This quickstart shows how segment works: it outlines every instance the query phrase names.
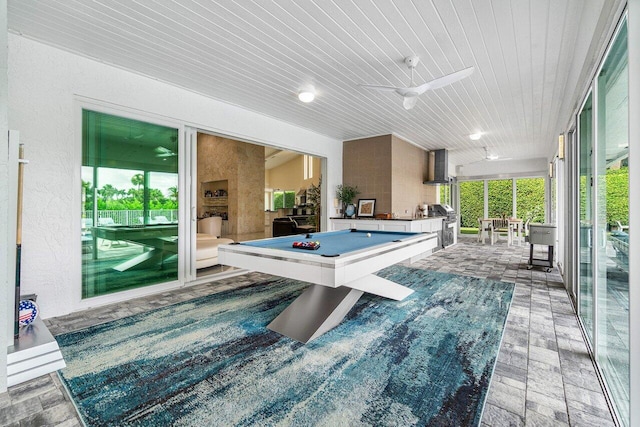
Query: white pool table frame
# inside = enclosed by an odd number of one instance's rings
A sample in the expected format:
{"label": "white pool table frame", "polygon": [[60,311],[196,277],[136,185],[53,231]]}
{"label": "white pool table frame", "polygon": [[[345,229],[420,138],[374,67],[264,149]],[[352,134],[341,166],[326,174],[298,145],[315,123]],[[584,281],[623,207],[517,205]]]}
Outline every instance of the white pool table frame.
{"label": "white pool table frame", "polygon": [[[268,328],[298,341],[306,343],[316,338],[339,324],[364,292],[400,301],[412,293],[411,289],[372,274],[384,268],[405,260],[413,262],[430,254],[437,244],[437,233],[421,233],[404,237],[400,240],[386,243],[333,257],[325,257],[311,252],[282,250],[241,244],[219,245],[219,263],[239,268],[266,273],[312,283],[300,296],[269,324]],[[286,236],[282,239],[291,239]]]}

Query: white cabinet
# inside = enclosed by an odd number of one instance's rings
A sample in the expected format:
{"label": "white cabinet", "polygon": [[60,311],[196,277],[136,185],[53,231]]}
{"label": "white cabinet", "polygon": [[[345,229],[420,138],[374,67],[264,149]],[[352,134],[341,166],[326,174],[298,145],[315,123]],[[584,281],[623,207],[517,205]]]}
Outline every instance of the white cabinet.
{"label": "white cabinet", "polygon": [[419,227],[419,229],[414,231],[429,232],[437,232],[442,230],[442,218],[432,218],[430,219],[416,220],[416,228]]}
{"label": "white cabinet", "polygon": [[347,218],[343,219],[331,219],[332,230],[340,230],[351,229],[379,231],[394,231],[398,232],[413,231],[411,228],[411,221],[391,220],[386,220],[352,219]]}
{"label": "white cabinet", "polygon": [[431,218],[411,220],[388,220],[366,219],[336,218],[331,218],[331,230],[342,230],[355,228],[361,230],[389,231],[404,232],[423,232],[432,233],[442,231],[442,218]]}

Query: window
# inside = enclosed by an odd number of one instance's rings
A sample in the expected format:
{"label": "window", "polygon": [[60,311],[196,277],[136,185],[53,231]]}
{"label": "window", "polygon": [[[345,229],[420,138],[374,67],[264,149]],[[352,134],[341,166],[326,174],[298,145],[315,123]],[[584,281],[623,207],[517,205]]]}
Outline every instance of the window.
{"label": "window", "polygon": [[314,178],[313,177],[314,172],[313,169],[313,160],[314,160],[313,156],[307,155],[303,155],[303,168],[304,170],[303,175],[305,180]]}
{"label": "window", "polygon": [[281,190],[274,190],[273,195],[273,206],[274,210],[285,208],[293,208],[295,204],[295,191],[285,190],[287,191]]}
{"label": "window", "polygon": [[[501,180],[492,180],[488,181],[488,218],[507,218],[513,216],[513,200],[512,179],[503,179]],[[544,195],[544,190],[542,194]]]}
{"label": "window", "polygon": [[484,181],[468,181],[459,183],[460,189],[460,222],[461,232],[465,229],[471,229],[470,232],[477,232],[478,228],[478,218],[484,218]]}
{"label": "window", "polygon": [[453,205],[451,198],[451,185],[449,184],[441,184],[440,186],[439,184],[440,198],[440,204]]}
{"label": "window", "polygon": [[478,218],[485,218],[485,208],[489,218],[514,217],[514,203],[513,196],[514,184],[516,189],[515,212],[515,217],[526,221],[543,223],[545,219],[545,179],[541,177],[535,178],[506,179],[496,180],[487,180],[487,206],[485,207],[484,187],[485,181],[467,181],[459,183],[460,193],[460,222],[461,232],[473,233],[478,231]]}
{"label": "window", "polygon": [[516,217],[534,223],[545,223],[545,178],[523,178],[521,179],[516,179]]}
{"label": "window", "polygon": [[92,111],[84,110],[82,124],[83,150],[82,161],[82,299],[178,279],[178,267],[177,240],[178,230],[178,129],[172,128]]}

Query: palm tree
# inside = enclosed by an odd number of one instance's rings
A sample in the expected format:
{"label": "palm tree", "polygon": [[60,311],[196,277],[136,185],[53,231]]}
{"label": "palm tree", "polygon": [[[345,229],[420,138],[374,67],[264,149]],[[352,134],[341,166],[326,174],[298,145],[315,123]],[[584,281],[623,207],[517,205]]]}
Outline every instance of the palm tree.
{"label": "palm tree", "polygon": [[113,200],[115,195],[118,194],[119,190],[114,187],[110,184],[105,184],[98,192],[103,199],[106,200]]}
{"label": "palm tree", "polygon": [[178,191],[177,187],[173,186],[175,187],[169,187],[168,190],[169,198],[174,201],[177,202],[178,198]]}
{"label": "palm tree", "polygon": [[140,186],[144,185],[144,175],[142,174],[135,174],[131,179],[132,184],[138,187],[136,188],[139,190],[140,190]]}

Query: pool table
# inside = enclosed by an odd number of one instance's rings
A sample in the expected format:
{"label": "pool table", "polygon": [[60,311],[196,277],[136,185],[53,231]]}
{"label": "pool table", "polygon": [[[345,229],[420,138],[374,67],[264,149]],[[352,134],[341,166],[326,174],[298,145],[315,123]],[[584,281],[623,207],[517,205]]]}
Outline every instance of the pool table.
{"label": "pool table", "polygon": [[150,268],[162,262],[164,258],[167,254],[177,254],[177,246],[178,224],[150,224],[138,226],[127,226],[117,225],[92,227],[92,233],[94,240],[93,246],[94,250],[94,259],[97,259],[97,243],[95,239],[100,238],[115,241],[125,241],[143,245],[149,249],[144,252],[112,268],[119,271],[126,271],[132,269],[143,269]]}
{"label": "pool table", "polygon": [[[226,265],[266,273],[312,283],[300,296],[269,324],[268,328],[298,341],[306,343],[316,338],[339,324],[364,292],[400,301],[412,293],[411,289],[372,274],[386,267],[408,259],[412,262],[432,252],[437,244],[437,233],[422,233],[352,230],[313,233],[264,239],[219,246],[219,263]],[[315,250],[293,248],[293,242],[319,242],[320,246]]]}

